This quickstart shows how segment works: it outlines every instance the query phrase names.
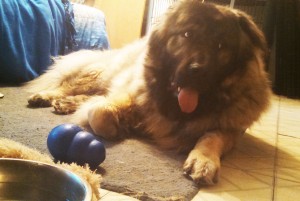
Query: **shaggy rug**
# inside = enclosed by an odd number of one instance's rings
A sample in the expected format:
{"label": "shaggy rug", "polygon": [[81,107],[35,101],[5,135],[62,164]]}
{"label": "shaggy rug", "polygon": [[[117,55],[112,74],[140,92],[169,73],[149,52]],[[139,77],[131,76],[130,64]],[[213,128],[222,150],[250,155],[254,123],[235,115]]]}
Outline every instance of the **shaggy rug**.
{"label": "shaggy rug", "polygon": [[[186,156],[169,151],[168,152],[160,150],[156,146],[139,139],[128,139],[117,143],[104,142],[107,152],[106,159],[99,167],[97,171],[104,177],[100,187],[105,189],[129,195],[142,200],[190,200],[197,194],[199,187],[185,177],[182,172],[182,164]],[[11,87],[1,86],[0,91],[4,96],[0,100],[0,137],[4,137],[15,141],[36,149],[45,154],[49,154],[46,143],[47,137],[52,128],[60,124],[68,123],[69,115],[57,115],[52,112],[52,108],[39,108],[35,109],[27,107],[27,97],[30,95],[21,87]]]}

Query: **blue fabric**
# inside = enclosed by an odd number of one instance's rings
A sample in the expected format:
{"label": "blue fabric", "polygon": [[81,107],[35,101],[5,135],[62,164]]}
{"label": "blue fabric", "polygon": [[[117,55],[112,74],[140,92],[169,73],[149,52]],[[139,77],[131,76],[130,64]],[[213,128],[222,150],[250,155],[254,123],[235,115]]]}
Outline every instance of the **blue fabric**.
{"label": "blue fabric", "polygon": [[64,7],[61,0],[0,0],[0,82],[21,83],[33,79],[45,71],[51,62],[51,56],[55,56],[60,55],[64,48],[65,36],[64,30],[65,16]]}
{"label": "blue fabric", "polygon": [[68,52],[72,51],[76,51],[82,49],[104,50],[110,48],[110,46],[107,34],[106,27],[105,17],[102,11],[98,9],[83,5],[79,4],[74,4],[75,24],[76,33],[75,36],[76,45],[74,45],[70,50],[69,48]]}
{"label": "blue fabric", "polygon": [[66,38],[66,45],[67,49],[73,49],[73,47],[77,45],[75,37],[76,31],[75,27],[74,10],[72,5],[69,0],[62,0],[63,4],[64,4],[65,12],[65,22],[66,34],[65,32]]}

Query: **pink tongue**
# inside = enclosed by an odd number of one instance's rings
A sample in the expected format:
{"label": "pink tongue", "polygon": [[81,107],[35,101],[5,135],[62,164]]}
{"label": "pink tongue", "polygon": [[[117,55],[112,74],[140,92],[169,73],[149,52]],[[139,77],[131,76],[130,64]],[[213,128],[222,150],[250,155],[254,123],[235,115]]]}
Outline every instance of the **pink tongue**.
{"label": "pink tongue", "polygon": [[196,108],[198,104],[198,92],[195,90],[188,88],[183,88],[179,90],[178,99],[179,105],[181,109],[181,111],[185,113],[189,113],[193,112]]}

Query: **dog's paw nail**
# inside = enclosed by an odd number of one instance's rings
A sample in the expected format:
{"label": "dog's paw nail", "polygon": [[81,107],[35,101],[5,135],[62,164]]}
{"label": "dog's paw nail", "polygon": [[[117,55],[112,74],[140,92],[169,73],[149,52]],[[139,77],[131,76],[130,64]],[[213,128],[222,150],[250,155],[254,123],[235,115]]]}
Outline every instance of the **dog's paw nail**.
{"label": "dog's paw nail", "polygon": [[192,170],[189,166],[188,168],[184,168],[183,170],[183,174],[186,175],[190,175],[192,171]]}
{"label": "dog's paw nail", "polygon": [[207,176],[209,171],[207,167],[204,167],[201,171],[201,172],[204,177]]}
{"label": "dog's paw nail", "polygon": [[190,177],[191,179],[191,173],[189,172],[184,171],[183,174],[185,177]]}

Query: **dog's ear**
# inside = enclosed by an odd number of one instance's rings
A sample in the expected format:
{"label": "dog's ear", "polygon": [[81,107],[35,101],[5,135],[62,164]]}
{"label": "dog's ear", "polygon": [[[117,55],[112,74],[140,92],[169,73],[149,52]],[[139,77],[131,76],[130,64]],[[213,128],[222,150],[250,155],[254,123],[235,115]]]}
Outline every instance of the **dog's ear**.
{"label": "dog's ear", "polygon": [[163,45],[161,44],[163,39],[163,38],[160,30],[158,29],[154,29],[151,33],[149,40],[149,45],[155,49],[159,48]]}
{"label": "dog's ear", "polygon": [[267,44],[263,33],[253,21],[251,17],[243,12],[239,11],[237,11],[238,19],[239,24],[243,32],[247,35],[251,42],[255,47],[260,49],[264,52],[267,53]]}
{"label": "dog's ear", "polygon": [[155,28],[151,33],[149,39],[148,46],[149,44],[149,55],[155,56],[153,57],[156,58],[166,58],[167,54],[166,48],[168,40],[166,37],[166,34],[164,33],[164,29],[160,28]]}

